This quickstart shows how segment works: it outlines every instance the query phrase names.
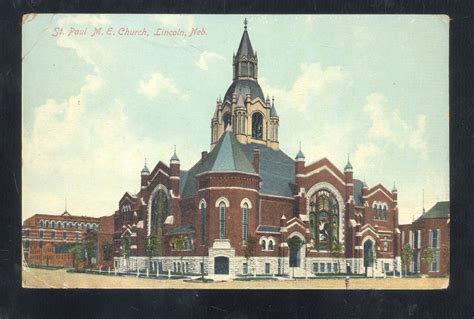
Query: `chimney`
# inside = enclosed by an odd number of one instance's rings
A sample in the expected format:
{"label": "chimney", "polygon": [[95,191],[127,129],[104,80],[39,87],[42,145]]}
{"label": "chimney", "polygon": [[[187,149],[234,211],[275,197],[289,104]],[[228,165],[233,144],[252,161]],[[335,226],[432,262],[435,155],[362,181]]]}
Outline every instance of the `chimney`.
{"label": "chimney", "polygon": [[259,174],[259,170],[260,154],[260,150],[258,149],[254,149],[253,152],[253,163],[256,173]]}
{"label": "chimney", "polygon": [[208,154],[208,152],[206,151],[202,151],[201,154],[201,160],[203,161],[207,158]]}

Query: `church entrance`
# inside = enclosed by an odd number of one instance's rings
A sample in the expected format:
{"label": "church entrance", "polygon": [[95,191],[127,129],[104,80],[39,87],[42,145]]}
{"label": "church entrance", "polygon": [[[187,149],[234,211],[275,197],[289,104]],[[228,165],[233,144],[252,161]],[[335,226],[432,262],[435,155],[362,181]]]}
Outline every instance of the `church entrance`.
{"label": "church entrance", "polygon": [[363,249],[364,247],[364,262],[365,272],[367,276],[368,268],[373,266],[373,260],[374,252],[373,241],[371,240],[367,240],[364,244]]}
{"label": "church entrance", "polygon": [[229,259],[228,257],[218,256],[220,257],[215,257],[214,272],[216,274],[229,274]]}

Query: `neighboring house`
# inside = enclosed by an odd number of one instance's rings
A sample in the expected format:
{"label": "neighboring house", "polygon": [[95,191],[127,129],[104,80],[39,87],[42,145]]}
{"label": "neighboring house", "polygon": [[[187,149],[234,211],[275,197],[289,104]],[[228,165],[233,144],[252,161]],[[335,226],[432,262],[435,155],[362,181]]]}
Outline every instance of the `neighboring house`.
{"label": "neighboring house", "polygon": [[60,215],[48,214],[36,214],[24,221],[22,228],[22,240],[24,256],[26,263],[42,265],[50,265],[72,267],[72,257],[68,250],[76,244],[83,242],[87,234],[95,233],[95,238],[106,238],[112,242],[113,216],[99,218],[73,215],[66,211]]}
{"label": "neighboring house", "polygon": [[[413,256],[409,271],[415,273],[427,274],[431,276],[444,276],[449,275],[450,269],[450,201],[443,201],[435,204],[432,208],[425,212],[411,224],[403,225],[399,225],[402,232],[402,247],[408,243],[413,249]],[[429,264],[423,260],[423,251],[428,247],[432,249],[434,253],[434,260]]]}

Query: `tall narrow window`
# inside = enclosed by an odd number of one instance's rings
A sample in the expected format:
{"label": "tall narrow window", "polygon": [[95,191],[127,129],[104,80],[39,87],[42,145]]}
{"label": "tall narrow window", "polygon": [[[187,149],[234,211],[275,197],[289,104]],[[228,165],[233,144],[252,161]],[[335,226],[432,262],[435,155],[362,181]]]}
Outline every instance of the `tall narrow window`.
{"label": "tall narrow window", "polygon": [[377,206],[374,206],[373,210],[374,218],[374,219],[378,219],[377,215],[378,209],[377,211]]}
{"label": "tall narrow window", "polygon": [[266,250],[266,241],[264,240],[262,240],[261,247],[262,245],[262,250]]}
{"label": "tall narrow window", "polygon": [[206,207],[204,203],[202,203],[201,206],[201,241],[203,244],[207,244],[207,233],[206,214]]}
{"label": "tall narrow window", "polygon": [[243,220],[242,235],[243,241],[247,241],[248,239],[248,210],[249,208],[247,203],[246,202],[243,206]]}
{"label": "tall narrow window", "polygon": [[387,216],[388,218],[387,213],[387,207],[384,207],[383,210],[383,219],[386,220],[388,219]]}
{"label": "tall narrow window", "polygon": [[247,76],[248,73],[247,68],[247,62],[242,62],[241,65],[241,75],[243,76]]}
{"label": "tall narrow window", "polygon": [[45,231],[41,230],[40,229],[39,234],[40,239],[43,239],[44,237],[44,232]]}
{"label": "tall narrow window", "polygon": [[252,138],[258,139],[262,139],[263,137],[263,115],[259,112],[255,112],[252,116]]}
{"label": "tall narrow window", "polygon": [[224,202],[221,202],[219,206],[219,238],[221,239],[225,239],[226,237],[226,207]]}
{"label": "tall narrow window", "polygon": [[383,219],[382,211],[382,207],[380,204],[378,207],[378,219],[381,219],[379,220]]}
{"label": "tall narrow window", "polygon": [[249,71],[250,74],[248,74],[252,77],[255,77],[254,70],[254,65],[253,63],[249,63],[249,69],[250,73]]}

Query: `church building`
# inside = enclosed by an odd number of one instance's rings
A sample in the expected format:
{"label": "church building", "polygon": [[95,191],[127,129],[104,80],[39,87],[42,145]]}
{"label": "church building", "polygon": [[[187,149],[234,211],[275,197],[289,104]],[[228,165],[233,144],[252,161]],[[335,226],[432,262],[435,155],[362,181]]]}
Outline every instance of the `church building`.
{"label": "church building", "polygon": [[[327,157],[308,163],[301,149],[294,158],[281,150],[279,140],[279,117],[275,100],[265,96],[258,82],[259,70],[257,52],[253,50],[246,24],[232,66],[233,74],[232,81],[223,98],[218,99],[211,120],[210,151],[202,151],[200,160],[188,170],[182,169],[176,150],[168,162],[160,162],[150,171],[145,163],[140,176],[141,190],[136,194],[124,193],[114,215],[114,267],[125,270],[149,270],[153,272],[236,276],[247,274],[287,275],[301,277],[332,273],[381,274],[400,269],[400,233],[398,221],[397,188],[391,190],[380,184],[369,187],[366,183],[354,177],[354,171],[349,159],[343,169],[337,168]],[[151,254],[147,240],[158,237],[159,249]]]}

